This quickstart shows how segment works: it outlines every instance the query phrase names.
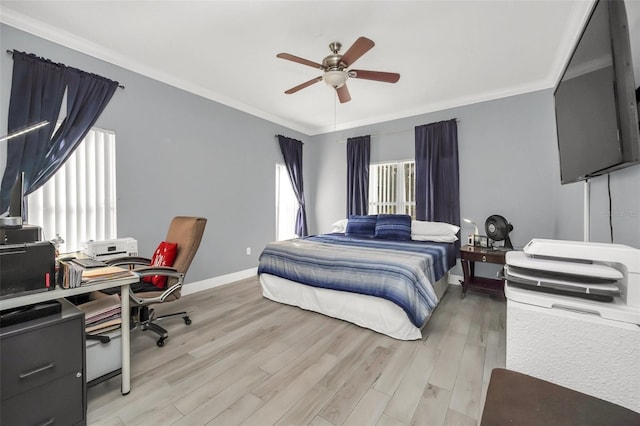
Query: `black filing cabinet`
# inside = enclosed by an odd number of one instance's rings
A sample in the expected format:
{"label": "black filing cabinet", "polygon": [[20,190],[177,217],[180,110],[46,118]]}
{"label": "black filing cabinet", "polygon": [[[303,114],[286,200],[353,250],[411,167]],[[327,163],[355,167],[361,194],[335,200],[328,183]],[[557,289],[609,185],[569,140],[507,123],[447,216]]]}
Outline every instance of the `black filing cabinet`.
{"label": "black filing cabinet", "polygon": [[1,361],[0,380],[0,400],[0,425],[86,425],[86,417],[85,342],[83,313],[67,301],[61,299],[62,307],[61,313],[0,328],[0,357]]}

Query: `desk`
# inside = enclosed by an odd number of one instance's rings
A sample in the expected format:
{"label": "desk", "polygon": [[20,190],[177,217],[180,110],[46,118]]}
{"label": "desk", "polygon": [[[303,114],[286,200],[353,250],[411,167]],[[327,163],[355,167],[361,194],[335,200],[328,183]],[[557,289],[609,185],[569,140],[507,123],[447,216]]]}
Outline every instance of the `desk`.
{"label": "desk", "polygon": [[25,295],[0,299],[0,310],[2,310],[39,303],[51,300],[89,293],[93,291],[116,287],[120,287],[122,327],[122,364],[121,391],[124,396],[130,392],[130,330],[128,326],[130,319],[130,311],[129,286],[139,281],[138,275],[132,272],[130,276],[106,280],[74,288],[64,289],[58,287],[54,290],[46,291]]}

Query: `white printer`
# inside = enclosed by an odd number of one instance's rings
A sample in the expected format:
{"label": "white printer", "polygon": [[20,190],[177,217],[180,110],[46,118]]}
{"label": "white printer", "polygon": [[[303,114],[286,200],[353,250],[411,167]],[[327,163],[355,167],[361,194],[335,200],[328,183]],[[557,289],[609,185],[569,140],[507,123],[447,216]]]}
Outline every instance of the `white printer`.
{"label": "white printer", "polygon": [[[507,284],[505,291],[510,291],[515,300],[521,299],[523,294],[529,299],[534,298],[536,304],[545,304],[550,307],[551,300],[545,292],[555,293],[557,297],[552,299],[555,305],[562,304],[565,308],[594,313],[603,317],[640,325],[640,250],[623,245],[574,241],[533,239],[520,251],[507,252],[506,259],[505,273]],[[538,295],[514,291],[515,288],[528,289],[541,290]]]}
{"label": "white printer", "polygon": [[507,299],[506,338],[506,368],[546,380],[615,403],[640,412],[640,305],[640,250],[623,245],[574,241],[533,239],[520,251],[511,251],[506,254],[505,275],[505,295]]}
{"label": "white printer", "polygon": [[82,243],[81,248],[86,255],[99,260],[109,260],[124,256],[137,256],[138,254],[137,240],[127,237],[108,240],[96,241],[90,240]]}

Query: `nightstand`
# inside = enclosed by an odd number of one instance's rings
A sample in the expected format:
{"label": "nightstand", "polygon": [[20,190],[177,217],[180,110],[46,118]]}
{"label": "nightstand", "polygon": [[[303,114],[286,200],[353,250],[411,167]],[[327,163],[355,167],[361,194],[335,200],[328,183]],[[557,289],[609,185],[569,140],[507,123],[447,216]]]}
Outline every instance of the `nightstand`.
{"label": "nightstand", "polygon": [[504,280],[500,279],[494,279],[475,276],[475,262],[489,263],[503,265],[505,264],[505,257],[509,249],[495,249],[466,245],[460,248],[460,256],[465,280],[461,283],[463,288],[461,295],[463,299],[469,289],[491,294],[497,296],[504,300]]}

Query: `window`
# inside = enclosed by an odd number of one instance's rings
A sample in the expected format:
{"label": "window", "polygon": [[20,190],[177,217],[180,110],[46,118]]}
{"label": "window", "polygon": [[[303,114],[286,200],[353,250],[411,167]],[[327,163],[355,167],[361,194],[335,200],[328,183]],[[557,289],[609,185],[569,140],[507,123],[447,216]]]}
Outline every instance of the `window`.
{"label": "window", "polygon": [[79,250],[81,241],[116,238],[116,187],[115,164],[115,132],[93,128],[88,134],[71,156],[47,183],[27,197],[28,213],[28,222],[42,226],[44,239],[51,240],[58,234],[66,241],[60,248],[61,253]]}
{"label": "window", "polygon": [[402,162],[372,164],[370,165],[369,186],[369,214],[409,214],[414,220],[416,207],[415,198],[415,161],[404,161]]}
{"label": "window", "polygon": [[296,215],[299,207],[285,164],[276,164],[276,239],[279,241],[298,237],[295,233],[295,225]]}

